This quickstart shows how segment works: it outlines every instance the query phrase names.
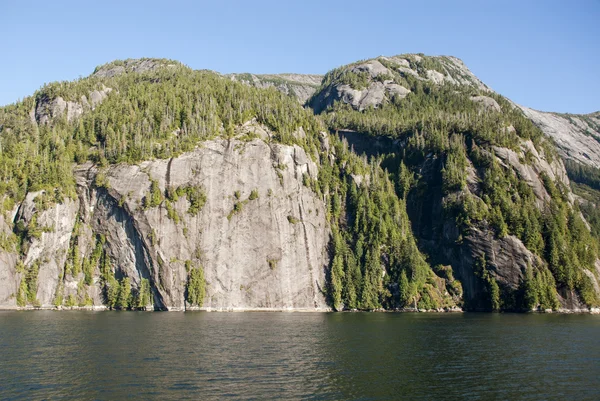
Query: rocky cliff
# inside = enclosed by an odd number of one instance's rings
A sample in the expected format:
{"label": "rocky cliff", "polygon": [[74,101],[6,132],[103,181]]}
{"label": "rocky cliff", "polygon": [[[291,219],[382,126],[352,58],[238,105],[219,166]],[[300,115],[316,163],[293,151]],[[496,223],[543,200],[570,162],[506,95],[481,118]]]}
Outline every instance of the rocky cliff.
{"label": "rocky cliff", "polygon": [[[31,303],[44,307],[62,305],[64,300],[75,299],[75,306],[102,307],[105,303],[101,267],[91,266],[91,277],[79,266],[94,257],[94,250],[100,243],[118,281],[128,276],[133,292],[139,291],[142,278],[150,281],[152,297],[147,307],[169,310],[181,310],[193,308],[185,302],[188,271],[193,266],[202,265],[206,282],[205,309],[215,310],[280,309],[284,310],[325,309],[325,270],[328,264],[327,246],[329,231],[323,202],[302,184],[304,175],[316,179],[318,172],[316,165],[299,146],[269,145],[260,138],[247,142],[231,139],[204,142],[197,150],[170,159],[147,162],[132,166],[120,165],[101,170],[89,163],[76,167],[77,198],[42,206],[40,199],[46,192],[30,193],[13,216],[17,224],[42,226],[40,236],[26,239],[23,257],[13,252],[2,251],[0,270],[1,285],[0,304],[4,307],[16,307],[19,286],[35,264],[37,287]],[[189,194],[170,200],[162,195],[172,189],[174,194],[178,188],[199,188],[205,199],[200,210],[192,212]],[[161,197],[155,205],[145,206],[146,197],[150,197],[153,181]],[[98,185],[100,173],[103,185]],[[10,232],[4,223],[5,234]],[[267,131],[257,126],[259,132]]]}
{"label": "rocky cliff", "polygon": [[593,113],[585,115],[579,115],[552,113],[538,111],[525,107],[521,107],[524,113],[547,135],[553,139],[556,144],[561,157],[598,168],[600,168],[600,112]]}

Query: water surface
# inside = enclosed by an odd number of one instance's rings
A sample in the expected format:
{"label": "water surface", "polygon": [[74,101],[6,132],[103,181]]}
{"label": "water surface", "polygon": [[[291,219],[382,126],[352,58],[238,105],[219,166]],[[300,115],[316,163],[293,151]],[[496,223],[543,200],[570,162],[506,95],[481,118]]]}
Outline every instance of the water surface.
{"label": "water surface", "polygon": [[600,400],[600,316],[581,315],[334,313],[165,313],[45,311],[25,312],[0,312],[0,399],[149,399],[164,400],[187,399],[313,399],[318,400],[463,399]]}

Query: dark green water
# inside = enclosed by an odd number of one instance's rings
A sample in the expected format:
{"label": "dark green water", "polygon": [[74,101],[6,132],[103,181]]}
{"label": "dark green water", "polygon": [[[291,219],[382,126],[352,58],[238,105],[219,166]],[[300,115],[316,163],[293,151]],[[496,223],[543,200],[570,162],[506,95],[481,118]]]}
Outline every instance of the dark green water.
{"label": "dark green water", "polygon": [[40,311],[36,312],[0,312],[0,399],[157,399],[287,399],[362,400],[421,399],[444,400],[460,399],[485,400],[600,400],[600,316],[572,315],[334,313],[201,313],[67,312]]}

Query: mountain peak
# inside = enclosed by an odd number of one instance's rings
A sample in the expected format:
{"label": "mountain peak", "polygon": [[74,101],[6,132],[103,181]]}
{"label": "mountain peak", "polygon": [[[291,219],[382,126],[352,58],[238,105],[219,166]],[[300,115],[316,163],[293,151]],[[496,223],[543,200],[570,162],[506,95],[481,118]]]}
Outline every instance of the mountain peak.
{"label": "mountain peak", "polygon": [[417,86],[450,84],[459,87],[471,88],[476,92],[492,92],[490,88],[475,76],[460,59],[450,56],[426,56],[422,54],[403,54],[394,56],[381,56],[371,59],[363,60],[334,69],[327,73],[324,78],[320,89],[310,101],[311,105],[318,113],[333,105],[337,100],[351,105],[355,109],[361,111],[370,107],[377,107],[384,102],[393,98],[404,98]]}

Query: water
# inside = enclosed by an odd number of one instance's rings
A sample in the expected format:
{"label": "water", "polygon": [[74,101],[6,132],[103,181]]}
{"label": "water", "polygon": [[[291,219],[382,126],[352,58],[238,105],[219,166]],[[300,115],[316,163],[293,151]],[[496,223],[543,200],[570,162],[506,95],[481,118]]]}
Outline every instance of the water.
{"label": "water", "polygon": [[34,312],[0,312],[0,399],[147,399],[164,400],[187,399],[275,399],[358,400],[425,399],[444,400],[463,399],[600,400],[600,316],[579,315],[441,314],[345,313],[194,313],[70,312],[38,311]]}

